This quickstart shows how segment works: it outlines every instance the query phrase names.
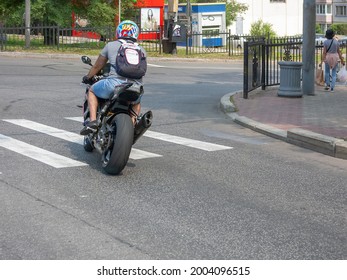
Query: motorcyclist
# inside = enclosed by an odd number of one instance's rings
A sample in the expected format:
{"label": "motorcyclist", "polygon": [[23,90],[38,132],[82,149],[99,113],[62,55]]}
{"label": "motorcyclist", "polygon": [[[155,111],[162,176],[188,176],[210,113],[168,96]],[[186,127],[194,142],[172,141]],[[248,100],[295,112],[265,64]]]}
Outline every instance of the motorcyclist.
{"label": "motorcyclist", "polygon": [[[86,135],[97,130],[97,121],[96,121],[98,102],[98,98],[109,99],[116,86],[128,82],[142,84],[142,79],[130,79],[117,74],[114,67],[110,67],[110,72],[108,77],[102,79],[91,86],[88,93],[88,104],[90,112],[90,120],[80,132],[81,135]],[[107,63],[109,61],[111,65],[115,65],[118,51],[122,43],[118,39],[130,40],[136,42],[139,35],[139,29],[136,23],[129,20],[125,20],[118,25],[116,31],[116,36],[117,40],[107,43],[100,53],[95,63],[90,70],[87,75],[83,77],[83,82],[87,84],[92,84],[92,79]],[[136,101],[132,102],[132,109],[138,116],[141,109],[141,95]],[[141,48],[146,57],[146,52],[141,46]],[[132,119],[135,123],[135,118]]]}

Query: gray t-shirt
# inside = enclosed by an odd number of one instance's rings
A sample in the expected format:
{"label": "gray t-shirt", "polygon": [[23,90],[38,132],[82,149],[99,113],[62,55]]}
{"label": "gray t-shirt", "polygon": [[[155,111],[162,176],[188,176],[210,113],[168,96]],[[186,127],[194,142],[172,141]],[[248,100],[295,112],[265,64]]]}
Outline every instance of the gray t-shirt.
{"label": "gray t-shirt", "polygon": [[[328,53],[337,53],[339,46],[339,44],[337,40],[333,39],[329,39],[325,40],[323,44],[327,51],[329,49]],[[331,45],[330,49],[329,50],[330,43]]]}
{"label": "gray t-shirt", "polygon": [[[106,44],[106,46],[101,50],[100,55],[106,57],[112,66],[116,64],[116,59],[118,51],[122,43],[120,41],[116,40],[117,41],[112,41]],[[121,78],[125,78],[123,77],[118,75],[116,72],[114,67],[111,67],[110,74],[111,75],[116,76]],[[141,49],[146,57],[147,55],[145,50],[140,46]]]}

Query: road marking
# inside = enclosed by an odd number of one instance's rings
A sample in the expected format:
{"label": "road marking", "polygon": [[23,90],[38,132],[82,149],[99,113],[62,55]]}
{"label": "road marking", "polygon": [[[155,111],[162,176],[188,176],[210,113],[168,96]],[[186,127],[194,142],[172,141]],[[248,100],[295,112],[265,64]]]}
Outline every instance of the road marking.
{"label": "road marking", "polygon": [[62,156],[48,151],[34,146],[18,140],[8,137],[4,135],[0,134],[0,146],[15,152],[49,165],[56,168],[74,167],[81,166],[86,166],[86,163],[81,162]]}
{"label": "road marking", "polygon": [[[161,133],[152,131],[153,130],[147,130],[144,134],[143,136],[164,141],[182,145],[190,147],[207,151],[215,151],[222,150],[233,149],[233,147],[216,144],[185,138],[168,134]],[[80,117],[66,117],[66,119],[77,121],[82,123],[84,118]]]}
{"label": "road marking", "polygon": [[[181,66],[168,65],[164,65],[152,64],[148,63],[147,65],[153,67],[158,68],[162,68],[179,69],[197,69],[201,70],[201,66],[192,66],[192,64],[188,65],[190,66],[179,65]],[[241,65],[234,66],[232,67],[221,67],[223,66],[217,67],[209,67],[208,70],[229,70],[227,71],[236,70],[243,70],[243,66]]]}
{"label": "road marking", "polygon": [[80,134],[72,133],[67,131],[42,124],[28,120],[24,119],[6,119],[2,120],[22,127],[23,127],[42,133],[61,139],[71,142],[81,144],[83,145],[83,136],[79,135]]}
{"label": "road marking", "polygon": [[[49,126],[28,120],[24,119],[4,119],[4,121],[20,126],[42,133],[67,141],[78,144],[83,145],[84,140],[84,136],[74,133],[60,129]],[[130,154],[130,158],[135,160],[140,159],[162,157],[162,155],[157,154],[148,152],[133,148]],[[77,119],[74,119],[79,121],[82,120],[81,118]]]}
{"label": "road marking", "polygon": [[145,135],[144,136],[164,141],[182,145],[190,147],[207,151],[215,151],[222,150],[233,149],[233,147],[226,146],[210,143],[197,140],[190,139],[176,136],[157,132],[151,131],[146,131]]}
{"label": "road marking", "polygon": [[152,67],[161,68],[165,68],[165,66],[158,65],[154,64],[150,64],[148,63],[147,65]]}
{"label": "road marking", "polygon": [[150,158],[162,157],[162,155],[157,154],[141,150],[133,148],[132,149],[130,154],[130,158],[134,160]]}
{"label": "road marking", "polygon": [[84,121],[83,118],[84,117],[79,117],[81,116],[77,117],[65,117],[65,119],[76,121],[81,123],[82,125]]}

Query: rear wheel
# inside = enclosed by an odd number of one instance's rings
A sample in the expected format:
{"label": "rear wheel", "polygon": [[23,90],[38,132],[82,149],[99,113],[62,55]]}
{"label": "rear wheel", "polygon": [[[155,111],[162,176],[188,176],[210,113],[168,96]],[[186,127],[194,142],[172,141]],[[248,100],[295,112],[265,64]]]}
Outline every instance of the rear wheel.
{"label": "rear wheel", "polygon": [[102,158],[102,165],[105,171],[110,174],[115,175],[119,174],[123,170],[127,163],[129,158],[132,146],[133,140],[134,130],[133,123],[130,116],[122,113],[115,116],[112,125],[113,129],[110,133],[108,146],[104,152]]}

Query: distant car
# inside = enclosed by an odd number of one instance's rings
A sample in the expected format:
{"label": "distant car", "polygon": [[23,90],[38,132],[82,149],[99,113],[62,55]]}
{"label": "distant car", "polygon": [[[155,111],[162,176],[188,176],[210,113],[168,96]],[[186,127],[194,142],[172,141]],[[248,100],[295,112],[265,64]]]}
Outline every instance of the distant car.
{"label": "distant car", "polygon": [[[340,47],[345,47],[347,44],[347,36],[340,35],[336,35],[335,39],[337,39],[339,43]],[[326,39],[325,37],[316,36],[315,43],[316,46],[323,46],[323,44]]]}
{"label": "distant car", "polygon": [[340,47],[346,47],[347,45],[347,36],[337,35],[337,37]]}
{"label": "distant car", "polygon": [[232,48],[235,49],[242,49],[243,47],[244,37],[238,35],[234,35],[230,37],[232,44]]}
{"label": "distant car", "polygon": [[316,46],[323,46],[323,44],[326,39],[323,34],[316,34],[315,43]]}

